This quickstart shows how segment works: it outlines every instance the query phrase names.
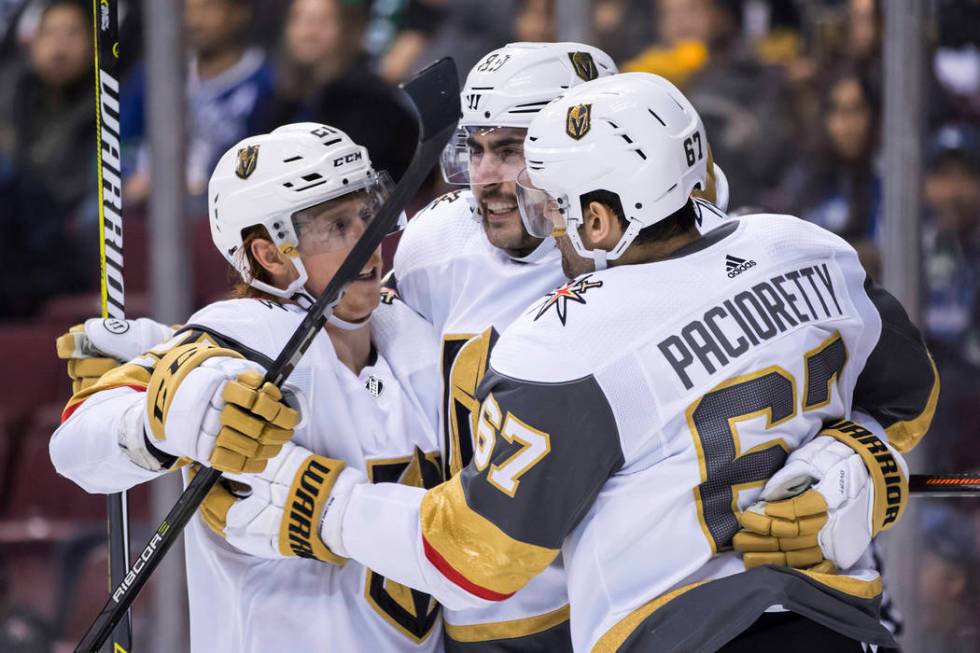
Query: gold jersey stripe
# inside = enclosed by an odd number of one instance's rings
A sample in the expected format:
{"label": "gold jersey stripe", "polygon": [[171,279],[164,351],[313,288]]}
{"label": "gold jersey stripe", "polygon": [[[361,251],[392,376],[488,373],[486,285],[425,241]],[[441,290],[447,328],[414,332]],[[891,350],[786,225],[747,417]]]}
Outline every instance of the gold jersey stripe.
{"label": "gold jersey stripe", "polygon": [[791,571],[804,575],[827,587],[860,599],[873,599],[882,593],[882,584],[881,577],[877,576],[872,580],[863,580],[852,576],[814,571],[814,569],[795,569]]}
{"label": "gold jersey stripe", "polygon": [[592,649],[592,653],[615,653],[636,628],[649,616],[672,600],[692,589],[701,585],[706,581],[700,581],[677,588],[654,599],[635,610],[619,621],[598,640]]}
{"label": "gold jersey stripe", "polygon": [[507,621],[466,625],[444,624],[445,633],[454,641],[468,643],[518,638],[541,633],[569,620],[570,609],[568,604],[544,614]]}
{"label": "gold jersey stripe", "polygon": [[494,524],[470,508],[467,503],[459,474],[458,475],[449,481],[427,492],[422,501],[420,518],[423,540],[456,572],[472,584],[502,595],[514,593],[545,568],[557,557],[559,550],[526,543],[510,537]]}
{"label": "gold jersey stripe", "polygon": [[[683,594],[710,581],[699,581],[673,590],[654,599],[635,610],[618,622],[603,635],[591,649],[591,653],[616,653],[633,632],[652,614]],[[882,582],[879,575],[869,581],[851,576],[815,571],[826,567],[818,566],[808,570],[793,569],[792,572],[803,575],[824,586],[859,599],[872,600],[882,593]]]}
{"label": "gold jersey stripe", "polygon": [[128,386],[145,389],[149,382],[151,374],[151,370],[136,364],[128,363],[112,369],[99,378],[97,382],[74,394],[68,401],[64,412],[69,414],[80,404],[96,393],[118,387]]}
{"label": "gold jersey stripe", "polygon": [[938,371],[930,354],[929,358],[933,374],[933,384],[926,405],[921,413],[916,417],[910,420],[896,422],[885,429],[890,444],[901,453],[905,453],[913,449],[927,432],[933,420],[937,405],[941,386]]}

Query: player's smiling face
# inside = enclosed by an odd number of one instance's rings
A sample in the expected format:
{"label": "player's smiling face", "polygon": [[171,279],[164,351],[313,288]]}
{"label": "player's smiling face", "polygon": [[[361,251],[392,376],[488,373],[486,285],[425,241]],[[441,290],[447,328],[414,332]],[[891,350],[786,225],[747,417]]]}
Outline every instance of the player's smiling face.
{"label": "player's smiling face", "polygon": [[523,151],[523,146],[526,130],[521,128],[499,127],[498,128],[472,129],[466,142],[469,152],[471,188],[478,205],[484,229],[491,244],[512,254],[522,256],[530,253],[541,241],[529,235],[523,226],[517,205],[516,188],[516,177],[525,166]]}

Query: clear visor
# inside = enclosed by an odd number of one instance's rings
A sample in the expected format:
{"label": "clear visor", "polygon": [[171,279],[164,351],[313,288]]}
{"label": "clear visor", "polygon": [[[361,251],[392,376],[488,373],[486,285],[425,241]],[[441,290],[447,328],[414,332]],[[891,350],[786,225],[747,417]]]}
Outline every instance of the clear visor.
{"label": "clear visor", "polygon": [[535,187],[525,168],[517,178],[517,199],[522,221],[528,233],[534,237],[543,238],[551,236],[557,237],[564,234],[567,226],[565,212],[569,201],[564,197],[554,198],[544,190]]}
{"label": "clear visor", "polygon": [[[374,173],[362,185],[347,193],[292,213],[291,220],[299,241],[299,254],[306,255],[349,249],[354,245],[377,214],[395,186],[387,172]],[[404,214],[396,229],[404,225]]]}
{"label": "clear visor", "polygon": [[464,127],[457,130],[443,151],[440,162],[444,178],[448,184],[470,186],[497,183],[513,182],[525,166],[523,148],[525,129],[510,127]]}

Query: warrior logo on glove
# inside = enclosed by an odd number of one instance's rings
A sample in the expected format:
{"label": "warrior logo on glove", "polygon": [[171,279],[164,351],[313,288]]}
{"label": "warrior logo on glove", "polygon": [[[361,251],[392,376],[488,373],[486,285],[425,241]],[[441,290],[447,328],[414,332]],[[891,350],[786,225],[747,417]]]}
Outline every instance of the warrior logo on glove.
{"label": "warrior logo on glove", "polygon": [[[343,462],[331,460],[321,456],[310,455],[302,465],[301,472],[297,474],[289,494],[291,500],[287,508],[288,528],[280,532],[280,551],[290,550],[295,556],[325,560],[334,557],[321,542],[318,532],[320,516],[337,476],[345,466]],[[339,565],[343,561],[337,560]]]}

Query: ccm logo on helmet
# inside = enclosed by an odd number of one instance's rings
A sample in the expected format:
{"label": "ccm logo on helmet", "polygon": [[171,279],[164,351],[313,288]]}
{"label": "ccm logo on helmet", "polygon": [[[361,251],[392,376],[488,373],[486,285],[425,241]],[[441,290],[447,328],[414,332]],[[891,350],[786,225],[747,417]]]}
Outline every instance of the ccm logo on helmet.
{"label": "ccm logo on helmet", "polygon": [[333,167],[339,167],[343,165],[357,161],[362,160],[362,152],[355,152],[339,157],[333,161]]}

